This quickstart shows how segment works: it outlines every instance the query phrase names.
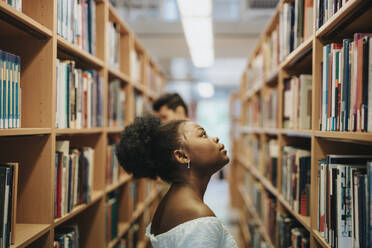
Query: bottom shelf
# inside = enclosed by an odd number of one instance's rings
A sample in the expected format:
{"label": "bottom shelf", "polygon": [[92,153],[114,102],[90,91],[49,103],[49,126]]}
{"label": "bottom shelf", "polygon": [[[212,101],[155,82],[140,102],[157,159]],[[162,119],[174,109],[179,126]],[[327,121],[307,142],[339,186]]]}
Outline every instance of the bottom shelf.
{"label": "bottom shelf", "polygon": [[15,227],[15,234],[16,232],[15,239],[15,243],[9,247],[12,248],[25,247],[33,242],[49,231],[49,229],[51,225],[47,224],[19,224],[17,223]]}

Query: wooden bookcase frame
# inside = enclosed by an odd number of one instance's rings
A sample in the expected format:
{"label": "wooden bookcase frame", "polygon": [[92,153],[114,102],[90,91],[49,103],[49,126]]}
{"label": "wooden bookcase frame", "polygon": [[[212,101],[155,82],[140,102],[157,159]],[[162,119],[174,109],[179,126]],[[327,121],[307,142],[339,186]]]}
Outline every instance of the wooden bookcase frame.
{"label": "wooden bookcase frame", "polygon": [[[264,79],[260,86],[247,90],[247,77],[248,69],[262,48],[265,40],[269,38],[274,26],[278,24],[279,13],[284,3],[293,1],[283,0],[278,3],[276,11],[262,35],[255,50],[250,58],[246,69],[242,76],[240,92],[238,94],[242,103],[240,119],[240,138],[234,140],[232,170],[233,179],[238,185],[233,197],[238,199],[243,218],[247,218],[248,211],[249,220],[258,225],[262,238],[268,242],[271,247],[275,247],[279,239],[271,240],[259,217],[256,213],[249,196],[244,190],[242,173],[248,173],[261,185],[263,189],[277,199],[277,212],[289,214],[300,223],[303,228],[308,231],[310,239],[310,247],[330,247],[317,231],[318,195],[318,160],[328,154],[371,154],[372,144],[372,133],[354,132],[326,132],[320,131],[321,85],[321,67],[323,52],[323,45],[333,42],[340,42],[343,38],[352,37],[353,33],[360,32],[372,32],[372,24],[370,20],[372,13],[372,3],[367,0],[355,0],[349,1],[332,17],[320,28],[316,31],[315,18],[313,26],[313,35],[288,55],[268,77]],[[281,194],[281,175],[283,147],[287,145],[299,145],[306,144],[311,149],[311,209],[309,218],[302,216],[295,212]],[[295,130],[283,129],[283,102],[284,80],[289,77],[301,74],[313,74],[312,101],[312,128],[308,130]],[[274,187],[271,183],[249,159],[253,154],[248,153],[243,141],[245,136],[258,136],[262,141],[268,138],[277,138],[279,145],[279,150],[277,174],[277,187]],[[270,129],[260,127],[256,128],[246,128],[247,108],[251,100],[255,98],[260,92],[264,92],[267,85],[278,88],[278,128]],[[245,248],[250,240],[250,235],[247,229],[246,220],[242,220],[240,224],[240,242]],[[316,6],[314,6],[314,18],[316,15]],[[264,153],[261,148],[260,157]]]}
{"label": "wooden bookcase frame", "polygon": [[[144,230],[161,198],[162,188],[159,182],[154,182],[150,193],[145,192],[144,186],[149,180],[139,179],[137,191],[140,198],[135,209],[129,207],[130,191],[129,185],[133,178],[121,169],[119,181],[113,185],[106,185],[106,149],[109,139],[119,139],[124,127],[109,127],[107,115],[108,99],[108,85],[111,79],[118,79],[123,82],[126,94],[125,113],[125,126],[134,121],[134,89],[152,102],[165,88],[165,76],[152,60],[133,32],[119,16],[108,0],[96,0],[96,56],[92,55],[65,40],[57,34],[57,1],[43,0],[23,1],[22,13],[0,1],[0,49],[21,56],[22,120],[20,129],[0,129],[1,160],[19,162],[18,190],[15,232],[15,242],[10,248],[33,247],[53,248],[55,228],[68,224],[79,224],[80,247],[114,247],[127,232],[135,220],[140,219],[141,238],[137,247],[148,247],[149,241],[144,235]],[[82,129],[55,129],[56,110],[56,58],[73,59],[80,68],[97,70],[104,80],[103,127]],[[77,206],[68,214],[58,219],[54,219],[54,172],[56,140],[70,140],[73,145],[91,147],[95,149],[95,159],[92,199],[89,203]],[[132,49],[140,50],[142,58],[141,78],[145,79],[145,65],[149,62],[154,70],[162,79],[162,86],[157,93],[149,89],[144,81],[132,82],[131,66],[129,54]],[[114,190],[118,190],[118,237],[111,241],[106,241],[106,214],[105,205],[107,195]],[[117,23],[120,32],[119,53],[119,69],[110,68],[107,63],[106,44],[106,30],[108,21]]]}

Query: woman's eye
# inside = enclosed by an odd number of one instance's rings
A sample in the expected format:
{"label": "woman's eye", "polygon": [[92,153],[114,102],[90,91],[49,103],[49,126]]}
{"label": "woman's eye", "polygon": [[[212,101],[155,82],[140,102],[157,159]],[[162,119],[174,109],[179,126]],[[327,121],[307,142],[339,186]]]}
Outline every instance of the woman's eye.
{"label": "woman's eye", "polygon": [[203,132],[202,135],[202,137],[207,137],[207,136],[206,132]]}

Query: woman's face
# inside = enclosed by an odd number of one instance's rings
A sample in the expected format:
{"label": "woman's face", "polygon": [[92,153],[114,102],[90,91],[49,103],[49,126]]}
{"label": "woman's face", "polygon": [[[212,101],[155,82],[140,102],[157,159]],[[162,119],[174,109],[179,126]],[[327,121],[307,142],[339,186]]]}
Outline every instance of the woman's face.
{"label": "woman's face", "polygon": [[192,168],[204,173],[212,174],[216,172],[229,162],[229,158],[223,144],[218,143],[218,137],[212,137],[208,136],[204,129],[199,125],[193,122],[187,121],[181,127],[180,133],[184,140],[187,151],[187,154],[190,160],[190,165]]}

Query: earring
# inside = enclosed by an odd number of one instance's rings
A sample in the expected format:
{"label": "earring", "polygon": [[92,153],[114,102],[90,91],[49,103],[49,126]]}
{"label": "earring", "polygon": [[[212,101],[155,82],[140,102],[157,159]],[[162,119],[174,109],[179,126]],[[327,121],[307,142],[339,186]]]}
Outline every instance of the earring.
{"label": "earring", "polygon": [[189,170],[190,166],[190,161],[188,161],[188,165],[187,167]]}

